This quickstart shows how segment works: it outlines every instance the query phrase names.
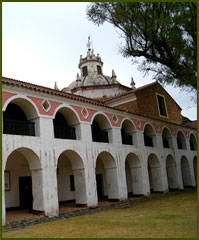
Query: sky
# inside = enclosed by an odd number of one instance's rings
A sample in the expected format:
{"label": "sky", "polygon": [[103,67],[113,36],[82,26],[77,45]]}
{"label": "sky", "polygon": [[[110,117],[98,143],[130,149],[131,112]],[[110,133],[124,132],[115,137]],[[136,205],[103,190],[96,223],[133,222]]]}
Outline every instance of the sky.
{"label": "sky", "polygon": [[[91,35],[93,45],[94,53],[99,54],[104,64],[103,69],[104,74],[110,76],[113,68],[117,76],[117,80],[124,85],[130,87],[131,77],[133,77],[137,87],[139,87],[155,81],[152,73],[144,76],[143,73],[137,70],[138,65],[132,63],[131,58],[124,58],[119,51],[123,43],[120,32],[110,24],[106,23],[101,26],[98,26],[87,20],[86,9],[89,4],[88,2],[2,2],[2,76],[51,88],[53,88],[56,81],[60,90],[67,86],[76,79],[77,72],[80,72],[78,67],[80,56],[86,57],[88,36]],[[164,86],[167,91],[182,109],[182,114],[192,120],[197,120],[197,106],[191,99],[192,95],[171,86]]]}

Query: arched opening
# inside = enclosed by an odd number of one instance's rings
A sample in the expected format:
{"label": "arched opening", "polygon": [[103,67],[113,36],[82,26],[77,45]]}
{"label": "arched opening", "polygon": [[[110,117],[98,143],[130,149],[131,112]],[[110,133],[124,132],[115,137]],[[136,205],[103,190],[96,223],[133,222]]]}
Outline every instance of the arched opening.
{"label": "arched opening", "polygon": [[111,142],[112,138],[112,132],[111,127],[107,119],[104,115],[100,114],[96,116],[95,117],[92,123],[91,127],[92,137],[92,141],[95,142],[102,142],[107,143]]}
{"label": "arched opening", "polygon": [[183,185],[184,187],[188,187],[192,186],[191,175],[190,168],[188,160],[184,155],[181,159],[181,169],[182,175]]}
{"label": "arched opening", "polygon": [[83,162],[80,156],[75,152],[71,150],[66,150],[60,155],[58,159],[57,170],[57,176],[58,194],[58,198],[60,205],[71,201],[75,201],[76,202],[76,206],[87,206],[86,188],[85,175],[85,171]]}
{"label": "arched opening", "polygon": [[197,149],[197,144],[196,139],[193,133],[192,135],[191,133],[189,142],[190,144],[190,148],[192,151],[196,151]]}
{"label": "arched opening", "polygon": [[194,175],[196,184],[197,186],[197,157],[195,156],[193,160],[193,161]]}
{"label": "arched opening", "polygon": [[154,147],[158,146],[157,145],[156,140],[156,136],[155,132],[153,128],[150,124],[146,124],[148,125],[145,125],[144,131],[143,135],[144,133],[144,142],[145,146]]}
{"label": "arched opening", "polygon": [[163,148],[172,148],[173,146],[172,141],[172,137],[169,130],[166,128],[165,127],[162,133],[162,136]]}
{"label": "arched opening", "polygon": [[44,212],[43,186],[42,170],[39,158],[32,150],[25,148],[19,148],[11,153],[8,158],[6,163],[5,172],[5,204],[8,215],[11,210],[15,210],[22,209],[25,211],[30,213],[35,212]]}
{"label": "arched opening", "polygon": [[184,135],[181,131],[178,131],[177,138],[177,143],[178,149],[186,149],[186,143]]}
{"label": "arched opening", "polygon": [[168,155],[166,159],[166,166],[167,174],[168,186],[170,190],[175,189],[176,189],[180,186],[178,184],[177,173],[176,164],[174,158],[170,155]]}
{"label": "arched opening", "polygon": [[141,168],[141,164],[139,159],[134,153],[130,153],[126,158],[125,165],[126,174],[127,190],[129,195],[133,194],[134,195],[142,195],[143,193],[142,173]]}
{"label": "arched opening", "polygon": [[3,133],[6,134],[19,135],[32,136],[39,135],[39,131],[35,128],[35,123],[37,118],[38,120],[38,116],[36,111],[32,104],[25,99],[22,99],[18,98],[20,99],[15,99],[11,102],[8,105],[6,109],[3,113]]}
{"label": "arched opening", "polygon": [[132,145],[134,144],[135,146],[136,142],[136,131],[134,125],[129,120],[125,120],[122,125],[121,132],[122,140],[122,144],[128,145]]}
{"label": "arched opening", "polygon": [[150,189],[152,193],[155,192],[162,192],[162,182],[161,167],[160,163],[156,155],[155,154],[151,154],[148,158],[148,167],[149,181]]}
{"label": "arched opening", "polygon": [[117,169],[115,161],[111,154],[107,152],[101,152],[97,158],[96,165],[96,183],[97,187],[98,201],[102,198],[106,198],[110,201],[118,200],[119,199],[118,182],[117,173]]}
{"label": "arched opening", "polygon": [[53,119],[54,131],[54,136],[55,138],[66,139],[71,139],[75,140],[76,139],[80,139],[80,125],[77,117],[74,112],[70,109],[66,108],[61,108],[56,114],[54,120]]}

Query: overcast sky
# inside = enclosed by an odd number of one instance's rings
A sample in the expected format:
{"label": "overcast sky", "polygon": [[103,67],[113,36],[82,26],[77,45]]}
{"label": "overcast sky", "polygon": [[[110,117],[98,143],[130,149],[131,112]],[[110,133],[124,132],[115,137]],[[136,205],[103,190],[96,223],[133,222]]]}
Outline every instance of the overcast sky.
{"label": "overcast sky", "polygon": [[[110,76],[113,68],[117,76],[117,80],[122,84],[130,87],[131,76],[133,77],[137,87],[153,82],[152,74],[145,76],[137,70],[137,65],[131,63],[131,59],[127,59],[122,56],[119,51],[122,41],[119,30],[107,23],[99,27],[88,21],[86,15],[86,8],[89,3],[74,2],[2,2],[3,7],[2,11],[3,15],[2,32],[3,45],[2,48],[2,72],[4,77],[6,77],[28,82],[35,84],[53,88],[55,80],[60,90],[68,85],[76,79],[77,72],[79,72],[78,66],[80,55],[86,56],[87,50],[86,46],[89,34],[91,35],[95,54],[99,53],[104,63],[103,69],[103,73]],[[196,104],[192,101],[190,101],[191,95],[170,86],[166,86],[166,89],[182,109],[182,114],[187,117],[193,120],[197,119],[197,115]]]}

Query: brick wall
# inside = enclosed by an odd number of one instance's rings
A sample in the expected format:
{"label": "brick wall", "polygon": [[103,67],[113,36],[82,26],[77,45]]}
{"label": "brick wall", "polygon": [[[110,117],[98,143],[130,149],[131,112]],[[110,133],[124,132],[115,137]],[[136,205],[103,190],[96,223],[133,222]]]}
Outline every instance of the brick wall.
{"label": "brick wall", "polygon": [[[182,122],[181,110],[180,108],[168,93],[157,83],[145,88],[140,89],[142,90],[135,91],[135,92],[137,99],[136,101],[127,103],[120,105],[117,106],[117,108],[129,111],[143,115],[149,117],[174,123],[181,124]],[[168,115],[168,117],[163,117],[159,115],[158,104],[157,100],[156,93],[164,96]]]}

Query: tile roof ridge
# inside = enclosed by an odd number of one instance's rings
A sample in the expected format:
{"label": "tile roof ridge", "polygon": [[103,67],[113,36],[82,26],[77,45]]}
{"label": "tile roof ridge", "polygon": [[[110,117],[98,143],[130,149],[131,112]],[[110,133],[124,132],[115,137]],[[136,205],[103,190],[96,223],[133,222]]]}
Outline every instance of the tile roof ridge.
{"label": "tile roof ridge", "polygon": [[105,106],[104,105],[101,101],[95,99],[84,97],[85,96],[76,95],[72,93],[65,92],[60,90],[56,90],[52,88],[49,88],[44,86],[38,85],[32,83],[24,82],[26,81],[17,80],[12,78],[2,77],[2,83],[5,83],[17,85],[16,83],[20,84],[20,86],[27,88],[33,87],[32,88],[32,90],[39,91],[44,91],[50,94],[57,95],[68,96],[69,98],[73,98],[75,100],[80,100],[78,101],[84,100],[91,103],[91,104],[95,104],[94,103],[101,106]]}

